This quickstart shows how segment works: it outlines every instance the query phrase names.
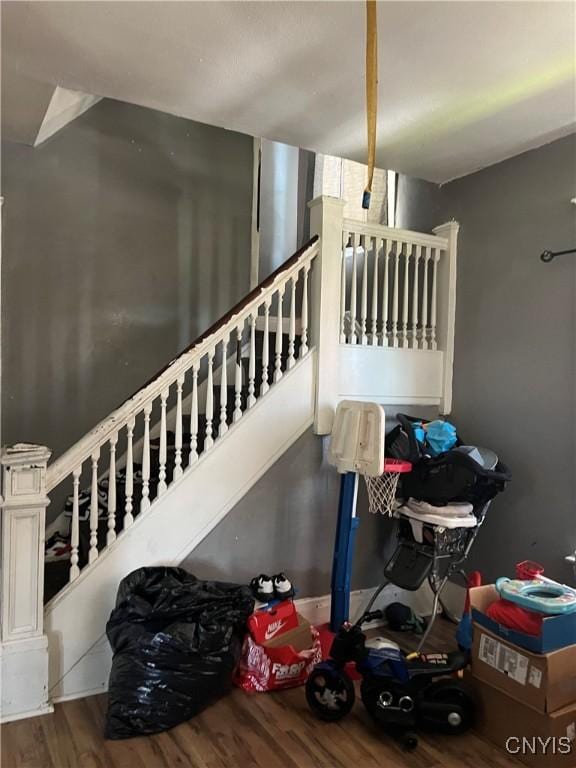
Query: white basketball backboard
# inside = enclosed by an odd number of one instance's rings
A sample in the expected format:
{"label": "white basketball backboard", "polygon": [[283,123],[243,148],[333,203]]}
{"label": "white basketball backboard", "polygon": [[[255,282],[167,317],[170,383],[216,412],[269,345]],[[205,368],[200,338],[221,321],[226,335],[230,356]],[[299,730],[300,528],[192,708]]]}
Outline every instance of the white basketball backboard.
{"label": "white basketball backboard", "polygon": [[338,404],[333,425],[328,453],[328,461],[337,467],[339,473],[356,472],[363,475],[378,476],[382,473],[384,464],[385,426],[385,410],[380,404],[372,402],[345,400]]}

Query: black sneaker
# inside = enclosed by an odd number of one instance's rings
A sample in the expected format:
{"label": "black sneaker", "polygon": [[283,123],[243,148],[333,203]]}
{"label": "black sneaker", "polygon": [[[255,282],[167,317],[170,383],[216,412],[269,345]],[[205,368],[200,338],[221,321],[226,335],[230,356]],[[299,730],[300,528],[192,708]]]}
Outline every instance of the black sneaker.
{"label": "black sneaker", "polygon": [[252,579],[250,586],[253,596],[261,602],[268,602],[275,598],[273,582],[269,576],[262,574],[261,575]]}
{"label": "black sneaker", "polygon": [[285,600],[293,597],[295,593],[292,584],[283,572],[273,576],[272,582],[273,581],[274,594],[277,600]]}

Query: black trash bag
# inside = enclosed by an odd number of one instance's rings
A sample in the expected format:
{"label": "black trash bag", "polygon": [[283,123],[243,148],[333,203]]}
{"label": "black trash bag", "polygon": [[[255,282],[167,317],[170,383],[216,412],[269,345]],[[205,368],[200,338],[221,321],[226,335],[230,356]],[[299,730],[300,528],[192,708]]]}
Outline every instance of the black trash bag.
{"label": "black trash bag", "polygon": [[155,733],[169,729],[189,719],[231,688],[233,672],[239,660],[248,616],[253,612],[254,601],[247,586],[199,580],[181,568],[165,567],[144,567],[133,572],[123,579],[119,586],[116,605],[107,624],[106,632],[114,654],[108,689],[108,708],[105,732],[106,738],[119,739]]}

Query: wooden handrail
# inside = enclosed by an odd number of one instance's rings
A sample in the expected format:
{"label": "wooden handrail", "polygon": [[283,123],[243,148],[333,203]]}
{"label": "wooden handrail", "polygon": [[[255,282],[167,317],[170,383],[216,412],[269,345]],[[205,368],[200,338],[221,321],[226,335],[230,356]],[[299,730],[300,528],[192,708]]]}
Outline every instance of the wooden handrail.
{"label": "wooden handrail", "polygon": [[389,240],[405,242],[411,244],[438,248],[445,250],[448,245],[448,239],[434,234],[429,234],[390,227],[383,225],[371,223],[361,222],[352,219],[346,218],[343,221],[343,231],[357,233],[374,237],[379,237]]}
{"label": "wooden handrail", "polygon": [[[206,339],[215,334],[234,316],[240,314],[245,307],[249,304],[271,285],[285,272],[288,272],[304,253],[318,241],[318,236],[315,235],[308,241],[264,280],[260,283],[233,307],[211,326],[186,347],[169,363],[159,370],[146,382],[145,387],[154,381],[171,366],[174,361],[178,359],[183,355],[192,351]],[[140,387],[128,400],[140,391]]]}
{"label": "wooden handrail", "polygon": [[[262,302],[263,295],[267,293],[273,294],[284,275],[288,279],[291,274],[299,271],[301,263],[318,242],[319,237],[315,236],[239,302],[167,365],[162,368],[142,387],[50,465],[47,470],[47,492],[51,491],[81,463],[87,459],[132,418],[140,412],[148,402],[172,385],[178,376],[186,372],[193,365],[194,358],[200,359],[221,341],[219,337],[232,320],[240,320],[242,315],[257,308]],[[315,252],[309,258],[314,258]]]}

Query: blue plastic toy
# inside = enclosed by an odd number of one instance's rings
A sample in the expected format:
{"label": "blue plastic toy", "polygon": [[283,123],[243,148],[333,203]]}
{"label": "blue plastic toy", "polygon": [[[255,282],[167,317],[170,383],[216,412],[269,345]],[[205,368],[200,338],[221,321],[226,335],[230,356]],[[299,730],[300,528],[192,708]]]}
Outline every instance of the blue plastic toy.
{"label": "blue plastic toy", "polygon": [[547,579],[538,579],[526,581],[518,580],[512,580],[504,577],[497,580],[495,586],[500,595],[504,599],[517,604],[526,609],[550,615],[564,614],[576,612],[576,591],[570,587],[562,585]]}

